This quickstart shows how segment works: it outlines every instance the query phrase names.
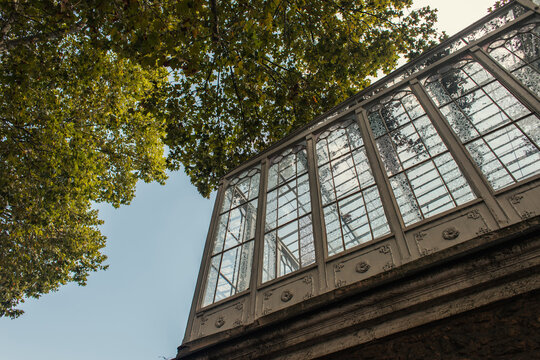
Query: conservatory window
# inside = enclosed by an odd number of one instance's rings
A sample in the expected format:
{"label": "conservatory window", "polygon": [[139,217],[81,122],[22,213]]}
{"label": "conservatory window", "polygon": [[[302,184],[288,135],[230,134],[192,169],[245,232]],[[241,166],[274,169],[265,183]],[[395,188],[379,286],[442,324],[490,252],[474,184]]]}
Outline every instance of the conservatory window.
{"label": "conservatory window", "polygon": [[493,188],[497,190],[534,175],[540,172],[539,132],[540,124],[539,119],[524,106],[488,72],[478,63],[468,58],[442,69],[422,80],[424,85],[460,140],[465,146]]}
{"label": "conservatory window", "polygon": [[218,227],[213,242],[213,246],[203,302],[203,307],[236,294],[248,289],[249,285],[253,255],[253,248],[255,233],[260,174],[260,167],[255,167],[240,174],[231,181],[226,189],[218,221]]}
{"label": "conservatory window", "polygon": [[326,232],[328,255],[330,256],[389,233],[390,231],[377,188],[367,158],[363,142],[358,125],[354,120],[350,119],[328,129],[318,136],[316,149],[318,162],[318,171]]}
{"label": "conservatory window", "polygon": [[285,151],[271,160],[271,165],[269,169],[265,226],[262,282],[265,282],[298,270],[315,262],[315,254],[312,223],[312,218],[306,147],[305,144],[299,144]]}
{"label": "conservatory window", "polygon": [[376,141],[376,145],[388,176],[405,225],[409,225],[467,202],[475,198],[469,185],[423,109],[416,98],[409,89],[405,88],[381,100],[368,109],[368,118]]}

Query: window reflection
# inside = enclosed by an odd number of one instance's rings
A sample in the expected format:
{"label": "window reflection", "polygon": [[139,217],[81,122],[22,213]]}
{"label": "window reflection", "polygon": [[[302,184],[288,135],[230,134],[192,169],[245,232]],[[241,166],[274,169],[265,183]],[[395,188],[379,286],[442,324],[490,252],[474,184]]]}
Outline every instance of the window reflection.
{"label": "window reflection", "polygon": [[378,191],[374,181],[358,126],[352,118],[339,124],[333,126],[318,136],[316,148],[318,163],[318,169],[327,239],[328,255],[333,255],[360,244],[389,233],[389,229]]}
{"label": "window reflection", "polygon": [[409,225],[476,198],[452,157],[416,98],[407,87],[383,99],[369,108],[368,117],[372,131],[376,139],[376,144],[388,176],[405,225]]}
{"label": "window reflection", "polygon": [[225,192],[223,202],[218,221],[218,226],[214,240],[208,275],[203,302],[203,307],[248,289],[249,285],[253,255],[253,247],[255,232],[260,174],[259,166],[242,173],[231,181]]}
{"label": "window reflection", "polygon": [[435,101],[458,137],[468,150],[488,181],[495,191],[540,172],[540,154],[538,146],[540,124],[539,120],[479,64],[469,59],[466,59],[441,69],[422,80],[428,92]]}
{"label": "window reflection", "polygon": [[540,28],[536,22],[535,24],[529,24],[517,30],[512,31],[500,37],[488,45],[487,50],[491,57],[513,74],[527,88],[540,97]]}
{"label": "window reflection", "polygon": [[314,249],[311,208],[307,163],[307,156],[305,144],[299,144],[289,149],[272,159],[269,170],[265,227],[262,280],[265,282],[292,272],[315,262],[315,253]]}

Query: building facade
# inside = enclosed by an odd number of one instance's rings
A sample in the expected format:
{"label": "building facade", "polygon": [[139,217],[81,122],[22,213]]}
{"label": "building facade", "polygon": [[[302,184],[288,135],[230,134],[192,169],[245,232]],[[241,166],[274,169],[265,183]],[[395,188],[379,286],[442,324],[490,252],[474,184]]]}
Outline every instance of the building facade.
{"label": "building facade", "polygon": [[[300,129],[223,177],[220,184],[188,324],[177,359],[256,359],[370,358],[377,359],[418,358],[467,358],[466,354],[483,352],[485,358],[503,356],[512,347],[504,342],[523,344],[514,349],[516,356],[540,355],[540,328],[530,333],[529,329],[538,325],[540,247],[540,13],[535,2],[518,0],[504,6]],[[463,337],[464,330],[473,335]],[[448,356],[436,357],[444,351]]]}

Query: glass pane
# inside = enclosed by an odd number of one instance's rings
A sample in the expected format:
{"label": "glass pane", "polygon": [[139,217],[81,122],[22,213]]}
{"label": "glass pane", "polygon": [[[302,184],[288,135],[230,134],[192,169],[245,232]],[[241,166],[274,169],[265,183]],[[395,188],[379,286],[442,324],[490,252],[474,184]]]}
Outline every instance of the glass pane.
{"label": "glass pane", "polygon": [[[439,109],[448,120],[453,130],[469,151],[472,157],[492,187],[497,190],[538,173],[538,148],[535,144],[538,138],[539,120],[503,86],[495,79],[490,76],[478,75],[486,73],[479,64],[471,60],[466,60],[439,70],[437,74],[422,79],[431,96],[437,96],[433,89],[435,83],[454,99]],[[510,70],[525,65],[524,59],[528,56],[538,57],[538,48],[526,55],[518,48],[524,44],[513,44],[507,39],[515,39],[517,32],[513,31],[488,45],[491,55]],[[447,187],[456,186],[455,200],[457,204],[471,200],[472,194],[462,182],[451,179],[447,181]],[[470,83],[474,85],[465,91],[461,90],[462,78],[476,79]],[[442,76],[450,77],[453,73],[455,86],[450,81],[444,84],[438,79]],[[519,50],[523,58],[507,51],[507,45]],[[457,67],[460,72],[458,77],[455,72]]]}
{"label": "glass pane", "polygon": [[277,230],[277,247],[279,263],[279,272],[278,276],[282,276],[299,269],[300,265],[298,241],[298,221],[295,221]]}
{"label": "glass pane", "polygon": [[203,306],[205,306],[213,303],[215,292],[218,276],[219,268],[219,264],[221,259],[220,255],[212,257],[209,271],[208,278],[206,286],[205,295],[203,301]]}
{"label": "glass pane", "polygon": [[514,180],[511,178],[506,170],[487,145],[482,138],[467,145],[467,147],[473,158],[476,163],[480,168],[490,184],[496,190],[514,183]]}
{"label": "glass pane", "polygon": [[[328,252],[330,256],[373,239],[375,235],[380,236],[389,232],[385,214],[382,208],[376,187],[369,188],[370,198],[365,200],[370,202],[369,206],[377,232],[373,233],[370,225],[367,205],[365,204],[362,190],[373,185],[374,180],[364,146],[358,124],[354,121],[345,121],[325,131],[324,135],[333,138],[335,143],[339,142],[351,144],[351,146],[340,151],[339,155],[331,156],[329,164],[319,164],[319,176],[325,224]],[[408,121],[410,116],[421,116],[422,110],[407,99],[407,105],[394,109],[397,114],[396,127]],[[377,112],[371,120],[379,126],[379,132],[386,132],[386,126],[380,122],[381,118]],[[403,92],[401,97],[406,97],[407,93]],[[319,142],[323,142],[325,138],[319,138]],[[347,132],[341,131],[343,126]],[[384,138],[378,141],[383,142]]]}
{"label": "glass pane", "polygon": [[255,234],[260,174],[260,167],[256,166],[244,171],[229,182],[229,186],[225,190],[222,211],[217,224],[212,252],[213,256],[211,261],[205,286],[205,294],[203,298],[203,307],[217,301],[224,299],[241,291],[248,289],[253,255],[253,239]]}
{"label": "glass pane", "polygon": [[299,219],[300,248],[300,258],[302,267],[315,263],[315,253],[314,240],[313,236],[311,215],[308,215]]}
{"label": "glass pane", "polygon": [[[267,208],[265,228],[265,236],[263,268],[263,282],[285,275],[313,262],[314,258],[313,230],[311,220],[311,199],[308,174],[307,173],[307,154],[304,144],[299,144],[288,149],[274,159],[274,166],[280,170],[276,172],[280,178],[275,181],[277,188],[268,192],[267,197]],[[322,137],[321,142],[327,142]]]}
{"label": "glass pane", "polygon": [[364,200],[367,209],[370,225],[373,235],[372,237],[375,238],[388,234],[390,231],[386,218],[377,187],[374,186],[367,189],[363,192]]}
{"label": "glass pane", "polygon": [[222,251],[226,234],[227,225],[229,214],[230,213],[226,213],[222,215],[221,215],[219,219],[219,222],[216,236],[214,244],[214,248],[212,253],[214,254],[218,253]]}
{"label": "glass pane", "polygon": [[449,154],[445,154],[433,159],[447,187],[454,199],[457,205],[460,205],[469,201],[473,200],[475,196],[463,175],[462,174],[453,158]]}
{"label": "glass pane", "polygon": [[391,185],[402,216],[403,220],[406,225],[422,220],[422,217],[417,203],[413,193],[408,183],[407,179],[403,173],[402,173],[390,178]]}
{"label": "glass pane", "polygon": [[429,161],[422,164],[406,172],[409,180],[424,217],[429,217],[454,207],[453,202],[433,162]]}
{"label": "glass pane", "polygon": [[521,180],[534,175],[538,173],[540,169],[540,153],[537,148],[530,143],[530,142],[515,126],[511,125],[497,131],[485,137],[486,141],[500,160],[517,181]]}
{"label": "glass pane", "polygon": [[339,200],[340,216],[345,246],[346,250],[367,241],[371,240],[371,232],[369,227],[369,223],[365,206],[361,192],[340,201]]}
{"label": "glass pane", "polygon": [[538,35],[538,24],[527,24],[517,31],[512,31],[503,35],[491,43],[488,47],[488,52],[492,58],[513,74],[524,86],[528,88],[537,95],[540,95],[540,68],[538,60],[540,53],[540,39]]}
{"label": "glass pane", "polygon": [[329,256],[336,254],[344,250],[340,225],[338,214],[337,206],[335,203],[324,208],[324,216],[328,249]]}
{"label": "glass pane", "polygon": [[263,274],[262,281],[265,282],[274,279],[276,276],[276,260],[277,256],[276,247],[277,243],[276,238],[276,231],[265,234],[264,243],[263,266]]}
{"label": "glass pane", "polygon": [[249,241],[243,245],[240,255],[240,264],[239,268],[237,292],[241,292],[248,289],[250,280],[251,271],[253,255],[253,247],[254,241]]}

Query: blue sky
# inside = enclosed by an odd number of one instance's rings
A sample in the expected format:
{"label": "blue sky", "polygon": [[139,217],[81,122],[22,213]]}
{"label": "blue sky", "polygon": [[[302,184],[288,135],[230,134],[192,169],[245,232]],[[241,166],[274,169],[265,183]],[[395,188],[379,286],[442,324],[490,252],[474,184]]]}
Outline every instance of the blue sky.
{"label": "blue sky", "polygon": [[[136,196],[131,205],[116,210],[109,206],[99,206],[101,218],[106,222],[101,229],[108,239],[105,252],[108,256],[109,270],[91,274],[87,286],[68,285],[37,300],[28,300],[22,307],[26,313],[16,320],[0,319],[0,360],[73,360],[144,360],[154,360],[174,357],[183,337],[201,258],[215,195],[209,200],[201,197],[182,172],[172,173],[166,185],[139,183]],[[453,34],[486,14],[486,10],[496,0],[422,0],[415,2],[415,6],[429,5],[439,9],[439,28]]]}

